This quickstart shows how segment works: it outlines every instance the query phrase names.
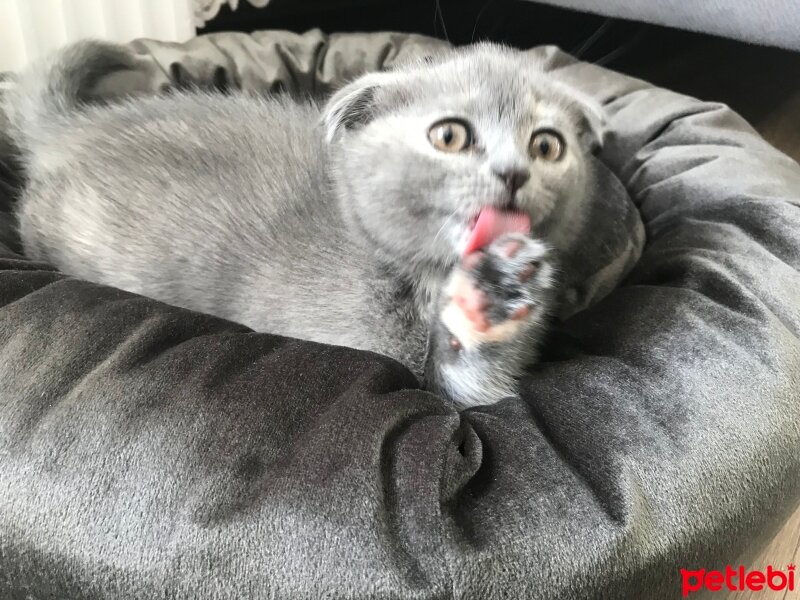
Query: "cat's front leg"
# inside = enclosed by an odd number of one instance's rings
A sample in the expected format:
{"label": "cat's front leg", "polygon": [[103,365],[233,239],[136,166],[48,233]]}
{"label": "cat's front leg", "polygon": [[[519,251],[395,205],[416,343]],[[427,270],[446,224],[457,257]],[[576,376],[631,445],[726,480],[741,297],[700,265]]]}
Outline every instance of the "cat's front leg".
{"label": "cat's front leg", "polygon": [[438,302],[431,333],[426,372],[426,385],[450,398],[461,408],[494,402],[517,393],[518,379],[536,358],[539,343],[547,323],[554,294],[554,268],[548,257],[548,248],[542,243],[519,234],[508,234],[496,240],[485,249],[468,255],[452,272]]}

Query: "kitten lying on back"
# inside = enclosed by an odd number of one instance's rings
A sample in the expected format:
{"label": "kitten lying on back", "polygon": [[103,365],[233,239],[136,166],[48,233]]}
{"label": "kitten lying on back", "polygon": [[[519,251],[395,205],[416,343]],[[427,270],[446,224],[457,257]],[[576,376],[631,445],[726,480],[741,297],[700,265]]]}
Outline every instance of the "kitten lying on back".
{"label": "kitten lying on back", "polygon": [[68,48],[53,62],[31,69],[11,95],[8,109],[29,182],[17,209],[25,253],[73,275],[240,322],[256,330],[381,352],[403,362],[461,407],[493,402],[516,392],[516,380],[532,361],[556,297],[553,249],[563,252],[578,243],[595,180],[589,156],[602,142],[598,114],[519,52],[484,44],[386,72],[365,75],[336,93],[324,108],[278,96],[268,98],[195,92],[140,98],[106,106],[89,102],[88,91],[103,73],[131,68],[137,59],[125,48],[87,41]]}

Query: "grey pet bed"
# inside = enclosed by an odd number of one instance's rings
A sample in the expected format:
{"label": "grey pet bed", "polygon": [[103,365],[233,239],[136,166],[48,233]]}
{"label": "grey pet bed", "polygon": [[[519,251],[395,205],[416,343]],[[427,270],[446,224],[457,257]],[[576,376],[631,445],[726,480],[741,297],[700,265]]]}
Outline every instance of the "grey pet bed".
{"label": "grey pet bed", "polygon": [[[554,70],[606,104],[613,133],[601,158],[633,197],[646,227],[647,241],[638,264],[617,290],[564,324],[579,351],[538,365],[524,382],[522,397],[458,414],[435,396],[418,390],[417,382],[401,365],[377,355],[272,336],[105,287],[71,279],[17,255],[10,234],[0,244],[0,598],[20,598],[671,598],[680,595],[680,568],[721,568],[769,537],[800,498],[800,166],[774,149],[724,105],[701,102],[574,60],[551,48],[537,49]],[[381,68],[404,53],[432,51],[440,42],[396,34],[324,36],[271,33],[211,35],[180,46],[147,42],[134,43],[153,60],[140,73],[111,75],[98,93],[112,95],[190,82],[268,91],[278,86],[321,94],[363,70]]]}

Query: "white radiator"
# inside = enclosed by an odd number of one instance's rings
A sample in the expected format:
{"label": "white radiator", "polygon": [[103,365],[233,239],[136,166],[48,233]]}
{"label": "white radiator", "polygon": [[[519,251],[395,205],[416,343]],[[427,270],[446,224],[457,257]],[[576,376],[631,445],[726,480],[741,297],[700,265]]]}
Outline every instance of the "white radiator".
{"label": "white radiator", "polygon": [[92,37],[125,43],[137,37],[145,37],[168,41],[183,42],[195,36],[194,0],[0,0],[0,72],[20,69],[30,61],[67,43],[86,37]]}

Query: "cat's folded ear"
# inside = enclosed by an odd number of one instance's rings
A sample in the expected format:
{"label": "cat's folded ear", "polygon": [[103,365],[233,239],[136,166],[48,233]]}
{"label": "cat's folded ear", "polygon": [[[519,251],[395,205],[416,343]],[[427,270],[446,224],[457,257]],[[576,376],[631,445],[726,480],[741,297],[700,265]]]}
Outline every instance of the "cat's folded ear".
{"label": "cat's folded ear", "polygon": [[322,122],[325,130],[326,140],[330,143],[343,131],[356,128],[364,125],[370,121],[376,113],[379,93],[397,81],[398,75],[392,72],[377,72],[364,75],[341,89],[332,96],[324,108]]}
{"label": "cat's folded ear", "polygon": [[582,96],[578,98],[577,102],[580,115],[578,122],[578,129],[579,137],[585,148],[591,153],[597,155],[604,149],[607,127],[607,116],[602,106],[592,98]]}
{"label": "cat's folded ear", "polygon": [[569,107],[575,119],[579,139],[585,150],[593,154],[599,154],[604,147],[607,129],[607,114],[603,106],[596,100],[584,92],[563,81],[554,81],[554,84],[568,100]]}

